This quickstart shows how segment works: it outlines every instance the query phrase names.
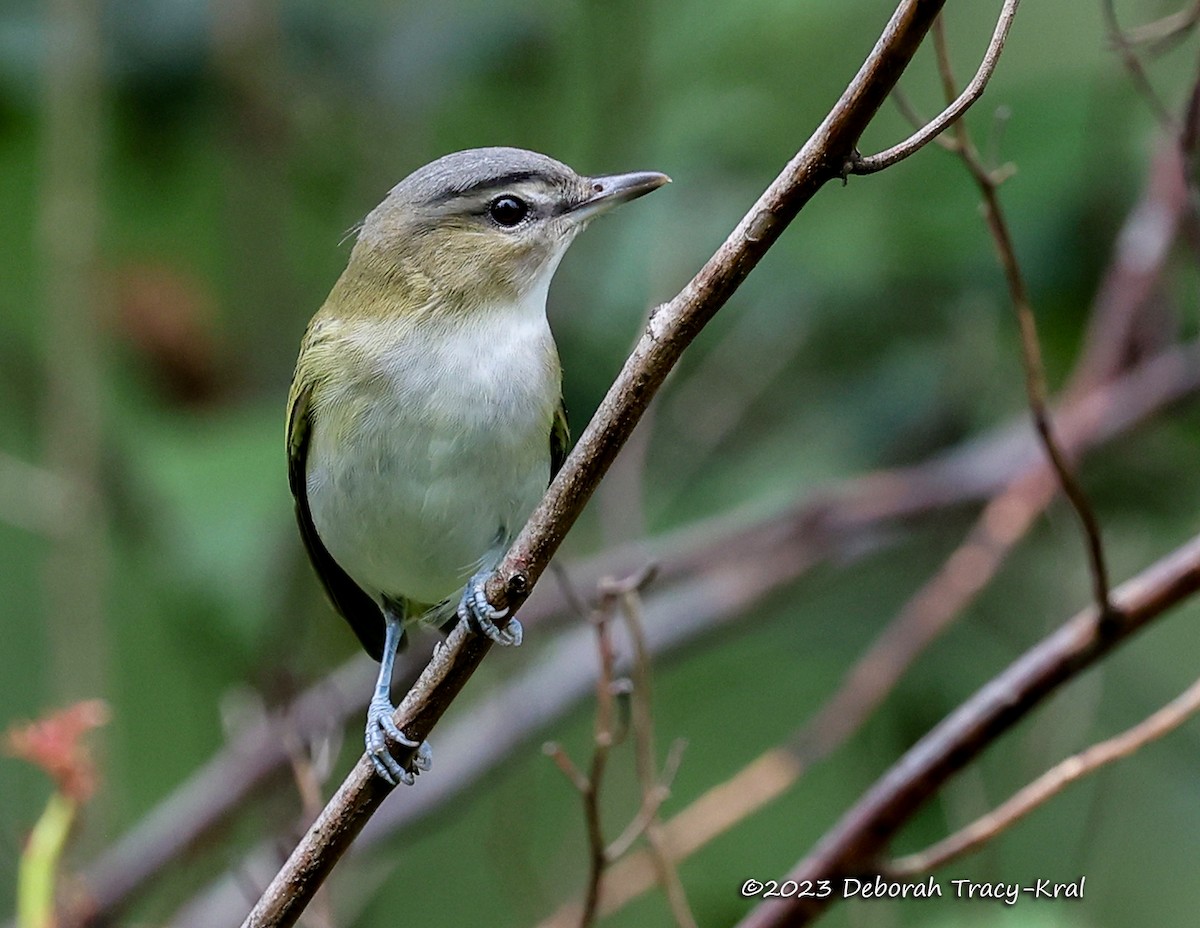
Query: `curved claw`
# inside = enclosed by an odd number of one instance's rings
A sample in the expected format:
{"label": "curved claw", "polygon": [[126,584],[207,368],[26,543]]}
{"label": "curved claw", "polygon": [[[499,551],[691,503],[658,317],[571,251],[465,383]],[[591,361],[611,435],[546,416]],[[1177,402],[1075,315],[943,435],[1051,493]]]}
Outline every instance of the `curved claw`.
{"label": "curved claw", "polygon": [[402,746],[418,748],[412,764],[419,770],[428,770],[431,762],[431,752],[427,743],[417,743],[406,737],[393,718],[395,709],[386,698],[375,697],[369,705],[365,733],[366,752],[379,776],[393,786],[398,784],[413,785],[414,774],[402,766],[392,755],[388,746],[389,739]]}
{"label": "curved claw", "polygon": [[458,608],[458,615],[472,630],[485,635],[498,644],[504,646],[519,646],[523,638],[523,631],[520,622],[513,618],[504,629],[498,627],[495,620],[503,618],[509,614],[509,609],[496,609],[487,601],[485,585],[491,571],[483,571],[474,576],[465,589]]}

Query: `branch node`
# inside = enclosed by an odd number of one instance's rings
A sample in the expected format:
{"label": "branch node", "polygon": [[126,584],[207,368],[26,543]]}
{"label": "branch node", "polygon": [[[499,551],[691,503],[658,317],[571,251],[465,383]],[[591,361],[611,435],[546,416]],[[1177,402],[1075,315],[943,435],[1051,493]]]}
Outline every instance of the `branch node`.
{"label": "branch node", "polygon": [[512,572],[505,581],[505,591],[507,596],[511,598],[521,597],[527,595],[531,587],[530,578],[527,572],[523,569]]}

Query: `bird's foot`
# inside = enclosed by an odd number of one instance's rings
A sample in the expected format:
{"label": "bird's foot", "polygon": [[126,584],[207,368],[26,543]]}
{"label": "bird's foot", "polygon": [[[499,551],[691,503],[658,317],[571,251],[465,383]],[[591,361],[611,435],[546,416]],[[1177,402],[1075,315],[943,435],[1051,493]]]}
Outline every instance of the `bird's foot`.
{"label": "bird's foot", "polygon": [[406,737],[393,718],[395,708],[386,697],[376,696],[369,704],[365,734],[366,752],[379,776],[393,786],[398,784],[413,785],[414,773],[404,768],[389,751],[388,738],[401,746],[417,748],[412,764],[417,771],[427,771],[431,768],[432,754],[427,742],[417,743]]}
{"label": "bird's foot", "polygon": [[459,618],[466,623],[471,630],[485,635],[498,644],[504,646],[518,646],[522,643],[523,632],[520,622],[514,618],[502,629],[495,622],[509,614],[509,609],[496,609],[486,599],[485,584],[492,571],[484,570],[472,577],[465,589],[457,611]]}

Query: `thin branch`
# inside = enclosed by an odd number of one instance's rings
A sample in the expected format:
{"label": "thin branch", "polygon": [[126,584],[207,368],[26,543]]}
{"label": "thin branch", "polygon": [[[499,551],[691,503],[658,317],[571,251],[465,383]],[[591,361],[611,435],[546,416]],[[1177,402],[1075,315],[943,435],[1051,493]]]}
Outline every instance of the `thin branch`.
{"label": "thin branch", "polygon": [[654,729],[652,706],[650,653],[645,633],[641,600],[636,587],[622,594],[622,611],[634,650],[633,675],[633,726],[638,777],[643,793],[642,811],[645,822],[645,833],[659,882],[666,894],[674,918],[678,928],[696,928],[697,923],[691,910],[677,869],[672,860],[666,843],[659,811],[670,791],[668,785],[673,776],[673,770],[662,780],[656,770]]}
{"label": "thin branch", "polygon": [[672,743],[668,751],[661,776],[654,789],[643,797],[643,805],[622,833],[610,843],[606,852],[610,860],[617,861],[630,851],[637,840],[644,835],[648,826],[657,815],[666,799],[670,798],[670,789],[682,760],[687,744],[686,740],[681,738]]}
{"label": "thin branch", "polygon": [[[902,825],[955,773],[963,768],[1055,691],[1171,608],[1200,591],[1200,540],[1197,536],[1113,592],[1116,609],[1105,619],[1094,606],[1086,609],[1033,647],[966,701],[900,758],[787,876],[793,880],[837,879],[874,869],[877,858]],[[774,900],[756,906],[738,928],[779,928],[809,924],[832,900],[794,898]]]}
{"label": "thin branch", "polygon": [[[987,506],[965,542],[930,581],[906,605],[847,674],[841,686],[783,747],[773,748],[746,765],[731,778],[709,789],[664,824],[665,842],[677,864],[791,788],[816,763],[825,758],[857,731],[921,652],[980,588],[1052,495],[1057,483],[1044,456],[1031,460],[1028,470]],[[654,862],[641,851],[614,864],[605,875],[600,915],[607,916],[654,887]],[[1077,455],[1090,430],[1107,421],[1125,403],[1110,392],[1117,384],[1126,383],[1130,375],[1096,390],[1066,409],[1077,409],[1083,401],[1097,416],[1080,418],[1076,412],[1060,418],[1069,449]],[[1170,370],[1200,379],[1200,343],[1190,360],[1172,353],[1137,371],[1139,379],[1157,367],[1158,372],[1147,383]],[[577,902],[562,907],[540,928],[566,928],[574,923]],[[786,550],[780,552],[785,559],[796,556]]]}
{"label": "thin branch", "polygon": [[1200,20],[1200,2],[1193,2],[1192,5],[1144,25],[1126,30],[1122,33],[1129,46],[1142,45],[1150,45],[1154,51],[1159,51],[1166,45],[1180,38],[1193,29]]}
{"label": "thin branch", "polygon": [[556,742],[548,742],[543,748],[543,752],[550,758],[576,790],[581,794],[586,793],[590,787],[587,776],[575,764],[562,746]]}
{"label": "thin branch", "polygon": [[[579,794],[583,804],[589,851],[589,876],[577,923],[582,928],[594,925],[598,911],[601,883],[605,870],[614,858],[614,851],[606,847],[601,818],[600,793],[611,749],[618,739],[615,721],[616,673],[617,657],[611,626],[616,606],[620,604],[627,617],[626,625],[635,650],[635,673],[638,678],[634,691],[633,727],[637,738],[637,758],[640,778],[654,777],[652,763],[653,742],[648,713],[648,671],[646,642],[636,618],[630,618],[631,600],[653,574],[653,568],[646,568],[624,581],[603,580],[600,585],[599,605],[591,617],[599,659],[595,686],[596,704],[592,756],[589,773],[585,775],[570,760],[563,749],[555,745],[551,753]],[[651,808],[646,827],[650,825],[662,799],[648,796],[635,822]],[[673,909],[677,907],[682,890],[677,875],[673,886],[664,880]],[[682,905],[687,918],[683,928],[696,928],[684,901]],[[660,793],[657,783],[648,788]],[[645,757],[647,749],[651,753],[649,762]]]}
{"label": "thin branch", "polygon": [[[915,106],[901,87],[897,86],[892,95],[892,100],[898,111],[915,129],[920,129],[929,121],[920,114]],[[956,151],[956,145],[953,139],[948,138],[943,134],[939,134],[931,140],[944,150],[951,152]]]}
{"label": "thin branch", "polygon": [[[522,604],[665,378],[700,329],[715,315],[796,215],[825,183],[837,177],[864,131],[906,67],[946,0],[904,0],[897,8],[872,52],[825,120],[698,274],[673,300],[655,309],[635,349],[539,506],[486,586],[489,602],[515,610]],[[390,791],[363,756],[247,918],[245,928],[292,925],[345,850]],[[472,635],[460,622],[399,707],[395,717],[410,740],[421,742],[490,650],[491,640]],[[396,754],[401,763],[412,764],[412,749]]]}
{"label": "thin branch", "polygon": [[[692,526],[649,546],[658,566],[658,581],[647,597],[647,609],[654,614],[652,649],[659,655],[751,607],[761,596],[824,562],[845,564],[897,536],[887,527],[919,520],[990,495],[1042,460],[1028,435],[1001,429],[909,468],[871,473],[845,481],[768,518],[750,521],[719,519]],[[374,678],[373,664],[366,656],[352,660],[302,694],[288,707],[237,733],[229,745],[79,876],[81,905],[63,925],[99,924],[151,884],[161,869],[203,838],[288,759],[275,728],[288,725],[307,741],[343,725],[362,710],[361,697]],[[430,812],[491,770],[507,753],[588,692],[592,650],[584,644],[565,654],[566,640],[554,640],[548,653],[562,658],[561,672],[540,662],[487,700],[488,715],[473,714],[439,735],[437,776],[403,803],[387,803],[355,847],[361,849]],[[1057,422],[1074,456],[1106,443],[1200,388],[1200,344],[1166,351],[1103,387],[1076,397],[1061,408]],[[199,915],[190,922],[178,915],[170,921],[181,926],[233,923],[245,914],[245,893],[211,890],[191,905]],[[528,629],[551,630],[573,613],[554,586],[544,583],[521,615]],[[646,545],[639,544],[601,555],[575,569],[581,584],[593,584],[601,576],[628,572],[646,557]],[[779,564],[775,577],[755,580],[763,563]],[[261,862],[242,868],[260,875],[268,864]],[[272,874],[277,866],[277,854],[268,856]],[[415,661],[414,648],[400,658]]]}
{"label": "thin branch", "polygon": [[[650,549],[658,560],[663,581],[687,581],[736,550],[751,558],[799,531],[808,533],[812,547],[844,562],[849,548],[859,548],[891,520],[919,518],[993,493],[1025,471],[1024,452],[1003,451],[995,440],[976,441],[901,471],[881,472],[853,479],[793,506],[778,516],[743,526],[720,518],[692,526],[665,538],[604,553],[574,568],[584,585],[593,585],[604,575],[629,573]],[[337,670],[294,699],[291,705],[234,734],[228,745],[78,876],[83,910],[66,923],[81,923],[82,918],[101,920],[147,886],[154,876],[212,829],[288,759],[279,739],[271,734],[280,725],[295,729],[303,740],[315,740],[363,711],[362,698],[374,676],[374,665],[364,655]],[[1126,217],[1092,310],[1082,354],[1065,394],[1078,400],[1094,385],[1116,376],[1143,348],[1132,343],[1134,322],[1159,286],[1162,270],[1189,204],[1178,147],[1172,144],[1161,147],[1140,200]],[[547,630],[561,623],[565,615],[586,615],[588,608],[561,567],[558,588],[543,584],[521,615],[527,627]],[[1116,429],[1100,434],[1089,428],[1075,452],[1103,441],[1191,387],[1173,373],[1157,387],[1117,390],[1111,403],[1116,410],[1131,408],[1125,394],[1146,396]],[[407,688],[419,673],[418,648],[401,655],[397,677]],[[1069,402],[1058,416],[1064,434],[1072,432],[1073,407]],[[444,775],[445,754],[439,754],[439,777]],[[0,455],[0,485],[5,475],[5,458]],[[68,490],[55,487],[53,495],[60,498]],[[967,450],[981,444],[979,455]]]}
{"label": "thin branch", "polygon": [[[736,552],[751,562],[764,550],[798,542],[842,563],[890,522],[927,516],[995,492],[1025,470],[1025,453],[999,452],[995,441],[983,441],[992,458],[967,455],[963,449],[936,457],[903,471],[883,472],[853,479],[799,503],[773,518],[742,526],[720,519],[700,523],[670,536],[604,553],[571,569],[589,586],[605,575],[628,573],[649,548],[657,559],[662,580],[695,584],[695,577]],[[365,656],[355,659],[261,721],[237,732],[222,750],[78,876],[81,902],[90,923],[101,922],[150,884],[154,877],[231,813],[288,758],[273,732],[278,725],[293,728],[308,742],[362,712],[362,698],[374,676],[373,664]],[[1188,203],[1178,148],[1167,144],[1159,150],[1141,198],[1126,217],[1089,317],[1085,346],[1065,394],[1077,401],[1095,385],[1116,376],[1143,348],[1132,343],[1133,321],[1154,294]],[[1067,403],[1058,414],[1063,435],[1078,434],[1072,453],[1077,455],[1160,410],[1167,403],[1191,389],[1189,370],[1200,369],[1199,361],[1168,365],[1165,374],[1148,380],[1140,373],[1117,383],[1096,408],[1117,410],[1113,428],[1097,433],[1098,417],[1081,431],[1077,403]],[[561,616],[586,614],[587,608],[568,577],[555,586],[543,584],[521,615],[527,627],[548,631],[562,623]],[[471,781],[497,763],[507,739],[468,738],[468,743],[489,745],[472,753],[469,776],[453,776],[444,732],[439,741],[438,785]],[[423,790],[430,800],[386,807],[368,832],[389,833],[458,789]],[[529,729],[540,723],[517,701],[503,715],[504,728]],[[417,648],[403,654],[397,677],[406,687],[417,676]],[[199,919],[197,924],[234,921],[241,913]],[[544,681],[531,686],[537,692],[559,691]],[[674,594],[669,588],[652,592],[652,601]],[[64,924],[83,924],[84,913],[76,912]],[[566,691],[558,699],[565,705],[577,698]],[[961,463],[943,468],[941,458]]]}
{"label": "thin branch", "polygon": [[[954,127],[958,155],[974,180],[984,201],[985,220],[994,242],[1018,321],[1027,396],[1035,427],[1065,495],[1080,523],[1092,575],[1093,595],[1102,615],[1111,612],[1108,570],[1103,547],[1099,522],[1085,492],[1071,468],[1054,431],[1048,408],[1044,367],[1032,305],[1005,214],[999,200],[997,180],[983,163],[964,122],[957,122]],[[934,23],[933,34],[939,69],[947,98],[953,98],[955,84],[941,17]]]}
{"label": "thin branch", "polygon": [[977,849],[1060,793],[1073,782],[1090,775],[1105,766],[1125,758],[1175,730],[1200,710],[1200,680],[1197,680],[1177,698],[1135,726],[1120,734],[1078,753],[1056,765],[991,812],[925,850],[897,859],[886,867],[887,874],[901,878],[924,874]]}
{"label": "thin branch", "polygon": [[1101,0],[1101,6],[1110,42],[1119,54],[1135,88],[1144,99],[1163,130],[1169,135],[1175,136],[1179,134],[1179,125],[1169,108],[1157,93],[1131,43],[1120,26],[1116,13],[1114,0]]}
{"label": "thin branch", "polygon": [[995,70],[1016,13],[1020,0],[1005,0],[991,39],[974,76],[961,93],[936,117],[922,126],[916,133],[898,144],[875,155],[854,158],[848,167],[848,173],[862,175],[873,173],[889,167],[910,156],[941,135],[946,129],[959,120],[982,95]]}
{"label": "thin branch", "polygon": [[592,755],[589,774],[583,781],[583,789],[579,790],[583,802],[589,854],[589,870],[584,909],[579,922],[580,928],[588,928],[595,922],[601,881],[608,862],[601,813],[600,792],[610,753],[616,739],[614,718],[615,700],[614,688],[616,656],[612,640],[610,623],[613,617],[612,603],[603,601],[594,618],[594,625],[599,666],[596,684],[596,705]]}
{"label": "thin branch", "polygon": [[[283,739],[289,754],[293,777],[306,817],[310,819],[315,818],[323,804],[321,784],[327,779],[328,771],[316,762],[312,753],[294,732],[285,729]],[[323,887],[315,894],[306,917],[312,928],[335,928],[334,913],[328,887]]]}

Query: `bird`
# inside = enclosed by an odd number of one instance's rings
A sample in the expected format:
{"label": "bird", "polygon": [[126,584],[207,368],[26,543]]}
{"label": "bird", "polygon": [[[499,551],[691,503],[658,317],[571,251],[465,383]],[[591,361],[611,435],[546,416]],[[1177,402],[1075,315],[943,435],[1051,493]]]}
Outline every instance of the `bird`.
{"label": "bird", "polygon": [[[407,175],[361,223],[346,268],[304,332],[289,394],[286,433],[289,483],[303,545],[330,601],[380,666],[365,726],[365,748],[376,773],[389,784],[413,783],[414,772],[430,768],[430,747],[410,741],[395,722],[390,690],[394,661],[409,625],[425,624],[448,628],[456,621],[504,646],[521,644],[521,623],[489,605],[483,587],[561,466],[569,445],[560,360],[545,312],[549,286],[565,250],[594,217],[670,182],[666,174],[648,171],[587,177],[543,153],[491,146],[449,153]],[[388,740],[416,750],[408,770],[389,751]]]}

